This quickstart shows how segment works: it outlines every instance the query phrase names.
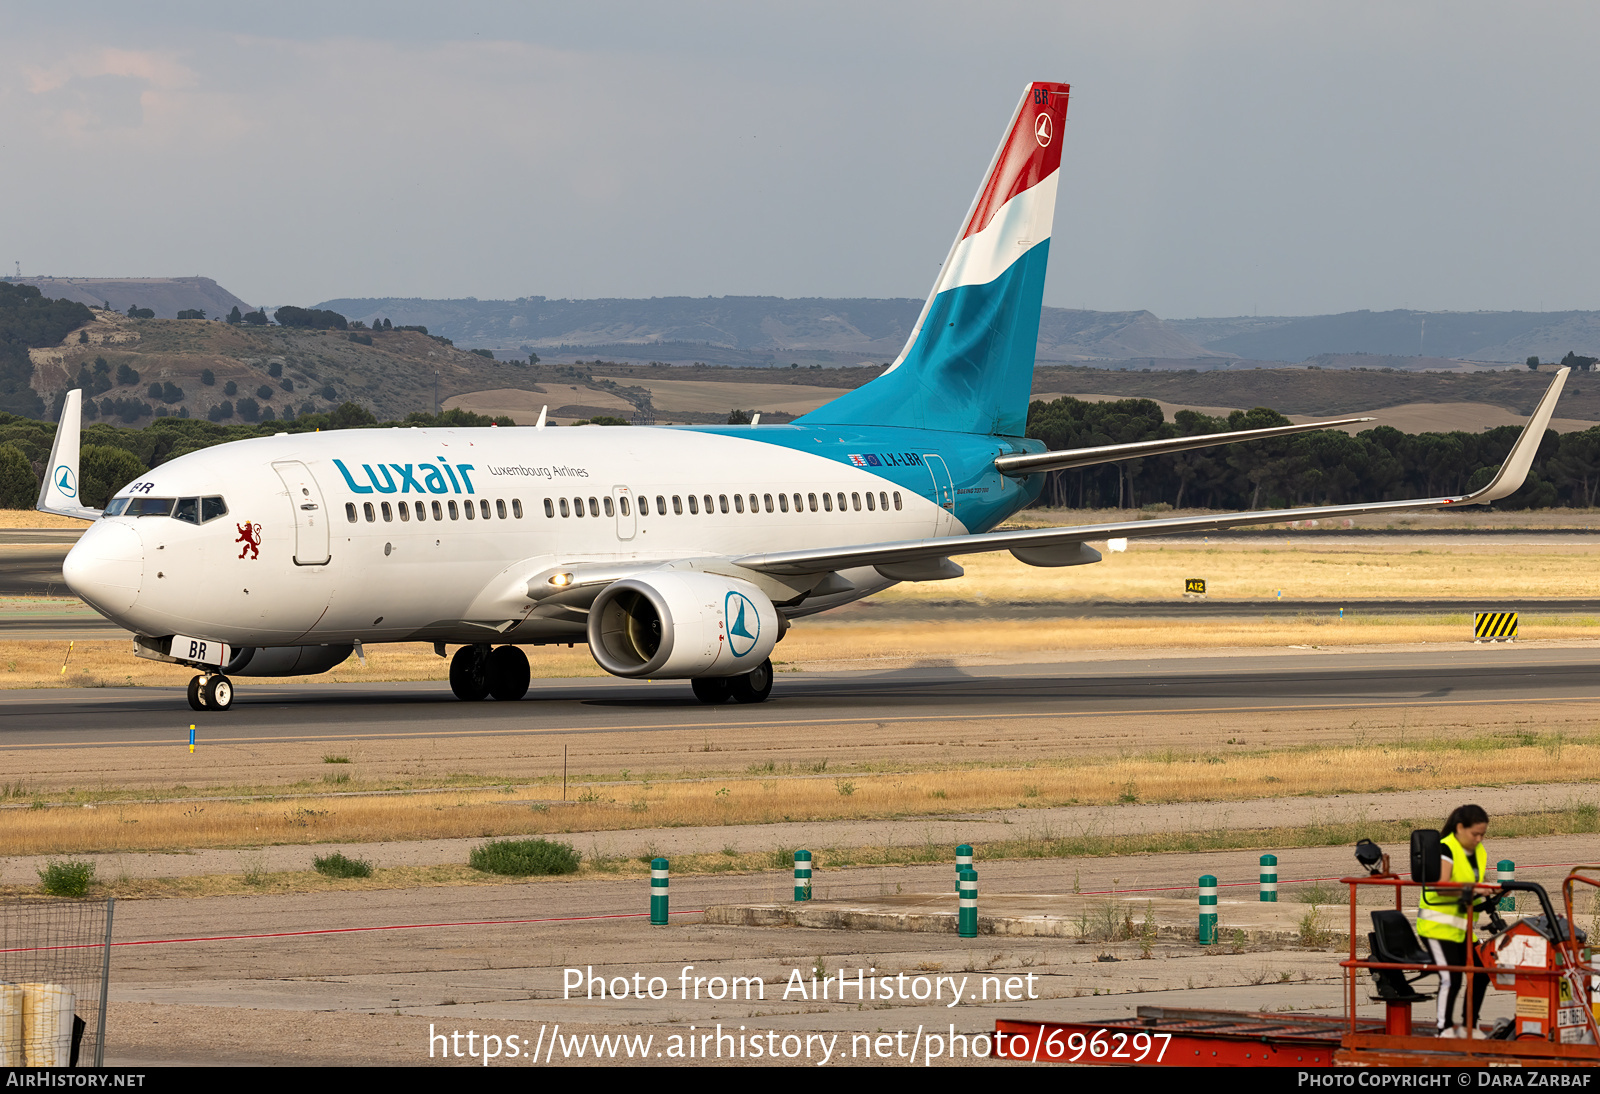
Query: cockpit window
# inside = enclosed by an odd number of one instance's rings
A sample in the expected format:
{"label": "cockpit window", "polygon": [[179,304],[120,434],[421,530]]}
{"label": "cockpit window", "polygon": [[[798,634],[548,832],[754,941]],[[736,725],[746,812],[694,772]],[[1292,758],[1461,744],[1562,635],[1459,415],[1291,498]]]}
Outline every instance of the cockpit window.
{"label": "cockpit window", "polygon": [[219,496],[183,499],[139,497],[114,499],[105,510],[105,516],[125,515],[134,517],[167,516],[192,524],[202,524],[227,514],[228,509],[224,499]]}
{"label": "cockpit window", "polygon": [[136,497],[129,500],[125,515],[137,517],[156,516],[166,516],[171,513],[175,499],[166,498]]}

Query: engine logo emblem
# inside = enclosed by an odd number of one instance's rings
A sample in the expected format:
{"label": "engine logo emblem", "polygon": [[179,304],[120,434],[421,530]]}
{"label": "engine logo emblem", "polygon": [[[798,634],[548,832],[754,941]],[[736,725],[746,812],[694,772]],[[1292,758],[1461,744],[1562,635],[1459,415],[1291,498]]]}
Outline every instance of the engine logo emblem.
{"label": "engine logo emblem", "polygon": [[730,591],[725,598],[724,617],[727,622],[727,632],[729,649],[735,657],[744,657],[757,645],[760,631],[760,616],[754,604],[741,593]]}

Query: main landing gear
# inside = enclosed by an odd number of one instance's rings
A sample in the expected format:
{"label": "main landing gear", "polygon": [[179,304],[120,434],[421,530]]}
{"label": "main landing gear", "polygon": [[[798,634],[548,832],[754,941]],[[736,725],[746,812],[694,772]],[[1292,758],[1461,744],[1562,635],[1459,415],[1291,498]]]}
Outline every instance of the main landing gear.
{"label": "main landing gear", "polygon": [[187,693],[188,702],[192,709],[198,711],[226,711],[231,707],[234,691],[232,683],[227,677],[220,674],[196,675],[189,683]]}
{"label": "main landing gear", "polygon": [[739,703],[757,703],[765,701],[770,695],[773,684],[773,670],[771,661],[767,660],[749,673],[731,677],[708,677],[694,678],[691,682],[695,696],[704,704],[721,704],[730,698]]}
{"label": "main landing gear", "polygon": [[449,675],[452,690],[457,698],[467,701],[480,701],[492,695],[496,700],[511,701],[521,699],[528,691],[530,680],[529,662],[518,646],[510,645],[493,648],[486,644],[460,647],[452,658]]}

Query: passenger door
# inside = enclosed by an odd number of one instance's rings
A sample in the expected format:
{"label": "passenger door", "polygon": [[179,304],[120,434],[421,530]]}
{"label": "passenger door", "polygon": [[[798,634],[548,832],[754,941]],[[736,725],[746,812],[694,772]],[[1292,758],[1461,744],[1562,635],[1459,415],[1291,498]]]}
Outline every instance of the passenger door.
{"label": "passenger door", "polygon": [[954,532],[954,492],[949,470],[941,456],[934,454],[924,454],[924,459],[933,481],[933,500],[943,511],[937,516],[936,535],[948,535]]}
{"label": "passenger door", "polygon": [[306,465],[297,461],[274,462],[273,467],[287,488],[295,523],[296,535],[295,564],[303,566],[322,565],[330,562],[330,524],[320,489]]}

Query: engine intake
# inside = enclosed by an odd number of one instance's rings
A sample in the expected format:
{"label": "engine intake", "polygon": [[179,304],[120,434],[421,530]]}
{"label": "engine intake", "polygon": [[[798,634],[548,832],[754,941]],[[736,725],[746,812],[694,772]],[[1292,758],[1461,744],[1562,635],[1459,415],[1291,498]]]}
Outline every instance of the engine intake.
{"label": "engine intake", "polygon": [[781,633],[781,622],[771,600],[753,583],[711,574],[687,572],[665,572],[620,580],[606,587],[593,602],[588,617],[588,639],[592,657],[610,674],[626,677],[682,678],[739,675],[757,668],[768,658]]}

